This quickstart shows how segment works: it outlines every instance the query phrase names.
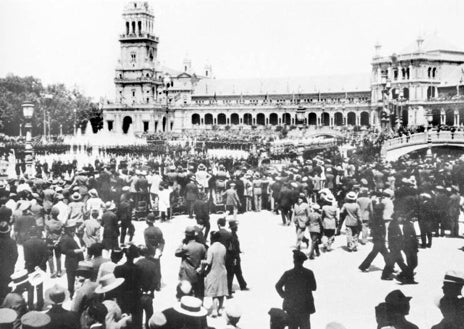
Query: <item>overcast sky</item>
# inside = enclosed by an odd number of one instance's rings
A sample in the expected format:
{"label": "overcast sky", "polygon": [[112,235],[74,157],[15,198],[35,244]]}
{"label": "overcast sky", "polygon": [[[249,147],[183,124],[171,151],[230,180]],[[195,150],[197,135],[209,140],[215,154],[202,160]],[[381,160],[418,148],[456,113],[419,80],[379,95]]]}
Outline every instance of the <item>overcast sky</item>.
{"label": "overcast sky", "polygon": [[[384,55],[397,52],[414,42],[418,34],[436,33],[459,47],[464,44],[464,1],[460,0],[155,0],[150,2],[155,14],[155,34],[160,38],[158,59],[165,65],[180,70],[184,56],[189,56],[196,71],[201,72],[206,62],[212,63],[214,75],[218,78],[272,77],[306,76],[344,73],[369,72],[375,43],[380,41]],[[75,86],[96,99],[101,96],[114,99],[114,68],[119,56],[118,34],[123,32],[122,10],[128,1],[116,0],[0,0],[0,77],[10,73],[36,76],[46,83],[63,82],[70,87]]]}

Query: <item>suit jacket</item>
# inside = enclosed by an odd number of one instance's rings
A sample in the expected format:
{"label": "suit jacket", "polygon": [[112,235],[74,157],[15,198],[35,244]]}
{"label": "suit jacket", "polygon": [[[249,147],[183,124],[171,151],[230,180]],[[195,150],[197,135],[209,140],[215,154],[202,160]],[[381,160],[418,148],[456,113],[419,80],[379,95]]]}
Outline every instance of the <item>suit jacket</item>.
{"label": "suit jacket", "polygon": [[418,252],[418,242],[416,237],[416,233],[413,224],[409,221],[405,221],[403,225],[403,233],[397,220],[392,220],[388,228],[388,236],[389,248],[395,250],[402,250],[406,252]]}
{"label": "suit jacket", "polygon": [[48,249],[46,243],[42,239],[38,238],[31,238],[24,243],[24,253],[25,267],[29,273],[33,272],[36,266],[39,266],[42,270],[46,271],[46,264],[48,257]]}
{"label": "suit jacket", "polygon": [[194,240],[190,240],[185,244],[180,245],[175,253],[175,257],[181,257],[182,259],[181,265],[179,273],[179,280],[186,280],[192,283],[197,283],[200,278],[199,274],[195,271],[200,267],[201,260],[205,259],[206,249],[204,245]]}
{"label": "suit jacket", "polygon": [[198,189],[197,185],[192,182],[189,182],[185,187],[185,196],[186,200],[191,201],[193,201],[197,199],[198,197]]}
{"label": "suit jacket", "polygon": [[80,329],[80,318],[77,312],[68,311],[62,308],[61,305],[53,305],[51,309],[46,313],[50,318],[50,322],[47,326],[47,329]]}
{"label": "suit jacket", "polygon": [[[15,266],[18,256],[17,246],[14,240],[10,238],[9,234],[0,234],[0,270],[1,268],[0,275],[0,294],[2,287],[7,286],[10,281],[10,275],[13,274]],[[1,299],[5,296],[0,296]]]}
{"label": "suit jacket", "polygon": [[104,227],[103,238],[103,239],[108,238],[117,238],[119,235],[118,221],[116,215],[111,211],[106,211],[102,216],[102,226]]}
{"label": "suit jacket", "polygon": [[160,249],[160,251],[163,251],[165,243],[162,232],[158,227],[154,226],[148,226],[144,231],[144,238],[146,246],[151,254],[154,255],[156,249]]}
{"label": "suit jacket", "polygon": [[71,270],[76,270],[78,266],[78,262],[84,260],[82,252],[76,253],[75,250],[80,248],[74,238],[67,234],[65,234],[62,239],[60,243],[61,252],[66,255],[65,262],[66,271]]}

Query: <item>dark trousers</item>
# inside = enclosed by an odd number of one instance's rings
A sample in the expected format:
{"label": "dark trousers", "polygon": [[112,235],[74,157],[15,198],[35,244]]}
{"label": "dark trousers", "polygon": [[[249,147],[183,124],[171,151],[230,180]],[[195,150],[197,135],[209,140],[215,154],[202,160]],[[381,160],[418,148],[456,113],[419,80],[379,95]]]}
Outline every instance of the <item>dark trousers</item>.
{"label": "dark trousers", "polygon": [[392,274],[394,269],[394,265],[397,264],[401,268],[402,272],[402,274],[404,277],[412,279],[413,277],[413,273],[409,267],[404,261],[403,256],[401,252],[401,249],[391,249],[390,251],[390,255],[388,265],[385,266],[382,276],[388,276]]}
{"label": "dark trousers", "polygon": [[123,223],[121,224],[121,228],[120,243],[123,244],[124,244],[126,235],[128,232],[129,236],[129,241],[131,242],[134,236],[135,230],[135,228],[131,221],[130,223]]}
{"label": "dark trousers", "polygon": [[161,214],[161,221],[163,221],[163,222],[167,220],[170,220],[171,218],[171,208],[168,208],[166,212],[162,211]]}
{"label": "dark trousers", "polygon": [[405,251],[406,259],[407,264],[411,273],[412,276],[413,274],[414,269],[418,266],[418,261],[417,252],[413,251]]}
{"label": "dark trousers", "polygon": [[[43,286],[43,282],[35,287],[29,284],[27,290],[28,302],[27,300],[29,310],[34,310],[42,311],[44,305]],[[36,308],[34,308],[34,289],[36,293],[37,305],[36,303]]]}
{"label": "dark trousers", "polygon": [[419,220],[419,226],[421,234],[421,241],[422,247],[427,247],[425,246],[431,247],[432,243],[432,224],[431,223]]}
{"label": "dark trousers", "polygon": [[368,269],[372,262],[376,257],[379,253],[384,257],[385,264],[387,265],[389,260],[389,253],[384,241],[378,241],[374,240],[373,243],[374,243],[373,247],[371,251],[364,260],[359,267],[361,269]]}
{"label": "dark trousers", "polygon": [[310,313],[294,312],[287,310],[288,318],[288,329],[309,329],[311,328],[310,321]]}
{"label": "dark trousers", "polygon": [[193,218],[193,208],[195,200],[186,200],[186,207],[189,217],[189,218]]}
{"label": "dark trousers", "polygon": [[68,290],[70,294],[70,298],[72,298],[74,293],[74,288],[76,273],[76,269],[66,269],[67,281],[68,286]]}
{"label": "dark trousers", "polygon": [[236,259],[232,261],[226,266],[227,272],[227,277],[228,291],[230,296],[233,292],[232,288],[234,276],[236,276],[241,290],[246,289],[247,285],[247,284],[243,276],[241,267],[241,263],[240,259]]}
{"label": "dark trousers", "polygon": [[142,310],[145,312],[145,327],[148,329],[149,327],[149,321],[152,316],[154,312],[153,307],[153,303],[154,295],[152,291],[151,293],[143,294],[140,298],[140,302]]}
{"label": "dark trousers", "polygon": [[287,219],[289,221],[291,221],[291,215],[290,208],[281,208],[281,215],[282,221],[284,225],[287,223]]}

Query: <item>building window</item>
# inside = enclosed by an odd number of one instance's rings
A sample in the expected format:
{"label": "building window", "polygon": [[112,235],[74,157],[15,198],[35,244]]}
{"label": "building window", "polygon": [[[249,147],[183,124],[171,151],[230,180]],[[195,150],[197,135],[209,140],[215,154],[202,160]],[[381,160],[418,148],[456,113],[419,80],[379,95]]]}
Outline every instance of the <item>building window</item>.
{"label": "building window", "polygon": [[135,97],[135,89],[133,89],[132,92],[132,96]]}
{"label": "building window", "polygon": [[136,53],[135,52],[131,52],[130,57],[131,55],[131,62],[136,62]]}
{"label": "building window", "polygon": [[112,131],[113,129],[113,120],[107,120],[107,125],[108,131]]}

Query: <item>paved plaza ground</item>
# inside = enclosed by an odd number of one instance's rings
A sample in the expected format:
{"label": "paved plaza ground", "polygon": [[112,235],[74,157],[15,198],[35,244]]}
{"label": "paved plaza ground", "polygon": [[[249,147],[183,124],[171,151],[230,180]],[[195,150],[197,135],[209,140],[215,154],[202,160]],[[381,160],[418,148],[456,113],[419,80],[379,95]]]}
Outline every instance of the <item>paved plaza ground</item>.
{"label": "paved plaza ground", "polygon": [[[371,248],[371,243],[361,247],[357,253],[349,253],[343,247],[346,243],[345,235],[336,238],[334,251],[322,255],[318,259],[305,261],[305,266],[314,271],[318,286],[315,295],[316,312],[311,319],[313,329],[324,328],[331,321],[341,322],[347,329],[364,328],[376,328],[374,306],[383,301],[387,293],[395,289],[400,289],[408,296],[412,296],[409,319],[421,328],[429,328],[440,321],[441,315],[434,302],[441,294],[442,277],[447,269],[464,269],[464,252],[458,249],[464,245],[463,239],[441,238],[434,239],[433,248],[419,251],[419,264],[416,277],[419,284],[402,286],[395,281],[380,281],[383,259],[380,255],[371,266],[371,271],[367,273],[359,272],[358,267]],[[243,251],[242,264],[244,276],[250,286],[250,291],[238,291],[233,299],[226,301],[226,306],[230,303],[236,303],[241,307],[243,315],[239,324],[242,329],[269,328],[269,317],[266,312],[272,307],[280,307],[282,301],[275,290],[274,285],[284,271],[292,267],[292,250],[295,243],[295,230],[293,226],[287,227],[282,226],[280,216],[264,211],[259,213],[248,213],[238,216],[240,224],[238,233]],[[180,259],[174,256],[174,252],[182,240],[185,226],[194,224],[194,220],[189,219],[185,216],[178,216],[170,222],[158,224],[164,233],[166,244],[161,261],[163,288],[155,297],[155,310],[162,310],[173,305]],[[143,230],[147,224],[143,222],[135,222],[136,230],[135,243],[143,243]],[[209,319],[209,325],[221,329],[225,324],[225,318]],[[216,228],[216,220],[220,215],[211,215],[212,230]],[[58,281],[65,285],[65,278],[59,278],[46,283],[46,288],[53,281]],[[22,266],[20,259],[17,266]],[[236,281],[234,285],[238,290]]]}

